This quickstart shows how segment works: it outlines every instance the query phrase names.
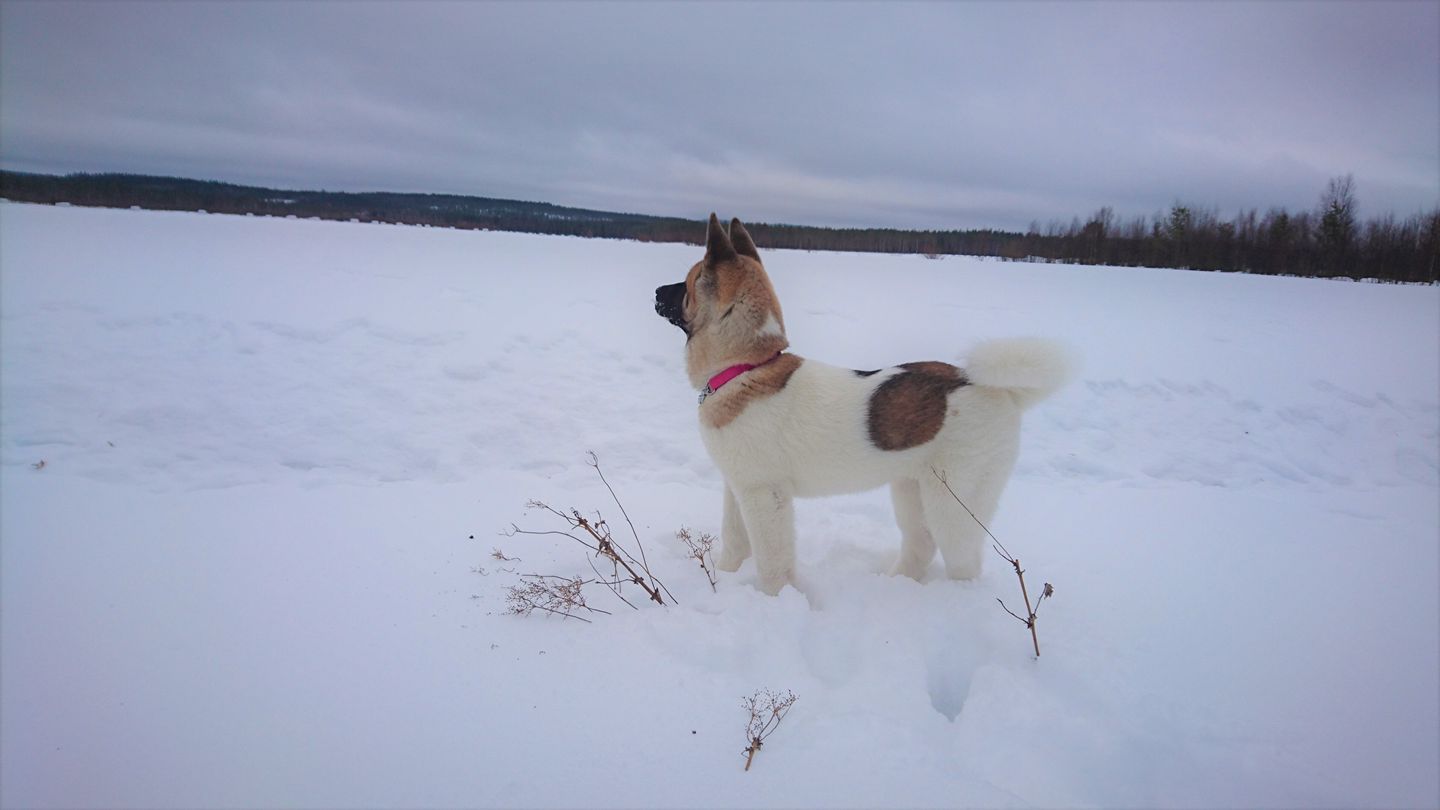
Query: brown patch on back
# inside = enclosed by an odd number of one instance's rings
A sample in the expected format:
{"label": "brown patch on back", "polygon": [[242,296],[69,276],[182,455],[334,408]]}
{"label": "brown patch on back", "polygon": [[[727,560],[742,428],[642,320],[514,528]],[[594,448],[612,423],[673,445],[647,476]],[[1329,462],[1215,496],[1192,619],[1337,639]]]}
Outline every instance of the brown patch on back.
{"label": "brown patch on back", "polygon": [[759,366],[733,379],[707,398],[701,407],[702,418],[712,427],[720,429],[737,419],[751,403],[778,393],[786,386],[790,378],[803,362],[802,358],[794,354],[784,353],[772,361]]}
{"label": "brown patch on back", "polygon": [[921,445],[933,439],[943,426],[948,408],[948,394],[969,383],[962,370],[947,363],[930,361],[902,364],[901,372],[883,381],[871,395],[868,418],[870,441],[878,448],[884,450],[903,450]]}

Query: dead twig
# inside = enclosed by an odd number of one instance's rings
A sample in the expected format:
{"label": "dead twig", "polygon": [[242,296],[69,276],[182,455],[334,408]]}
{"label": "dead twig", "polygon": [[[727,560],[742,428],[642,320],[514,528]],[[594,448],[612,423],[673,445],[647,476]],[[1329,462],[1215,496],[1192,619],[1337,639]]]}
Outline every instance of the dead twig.
{"label": "dead twig", "polygon": [[[666,587],[650,570],[642,543],[623,505],[601,470],[596,455],[591,452],[587,463],[595,470],[628,524],[638,552],[638,558],[614,538],[606,520],[598,513],[591,518],[572,508],[564,512],[538,500],[530,500],[526,507],[549,513],[564,522],[567,530],[524,530],[513,524],[506,535],[563,536],[585,547],[591,554],[588,560],[597,577],[589,580],[574,579],[582,584],[596,583],[604,586],[629,607],[637,608],[623,593],[625,585],[634,585],[640,588],[650,600],[660,605],[675,604],[676,600]],[[613,569],[607,576],[594,564],[597,559],[607,560]],[[491,555],[497,559],[513,560],[496,549]]]}
{"label": "dead twig", "polygon": [[1002,599],[996,599],[1005,611],[1024,624],[1030,630],[1035,653],[1038,659],[1040,654],[1036,626],[1038,611],[1041,604],[1045,599],[1053,596],[1054,590],[1053,586],[1048,582],[1044,583],[1040,597],[1032,606],[1028,594],[1028,590],[1024,577],[1025,572],[1018,559],[1011,556],[998,543],[992,548],[1009,562],[1017,574],[1026,608],[1027,616],[1020,616],[1006,606]]}
{"label": "dead twig", "polygon": [[992,540],[992,548],[1013,567],[1017,575],[1025,604],[1026,615],[1022,616],[1011,610],[1000,598],[996,600],[1007,613],[1021,622],[1030,630],[1036,658],[1040,656],[1036,623],[1039,606],[1045,599],[1053,596],[1054,588],[1050,583],[1045,582],[1039,599],[1032,606],[1024,576],[1025,571],[1021,566],[1019,559],[1012,555],[1006,548],[953,490],[942,472],[932,468],[932,472],[951,495]]}
{"label": "dead twig", "polygon": [[755,754],[763,747],[763,743],[776,729],[797,699],[796,695],[787,689],[783,695],[769,690],[758,690],[742,700],[740,705],[749,712],[746,733],[748,745],[741,753],[746,757],[745,772],[750,769]]}
{"label": "dead twig", "polygon": [[574,618],[589,623],[589,619],[577,614],[581,611],[609,615],[608,611],[588,606],[582,589],[589,581],[576,577],[563,577],[533,574],[522,575],[522,582],[507,589],[507,614],[527,616],[536,609],[567,618]]}
{"label": "dead twig", "polygon": [[701,533],[698,537],[694,537],[688,528],[681,528],[675,535],[689,550],[689,556],[696,560],[702,570],[705,574],[713,592],[717,590],[717,578],[713,564],[712,548],[715,540],[714,536],[708,533]]}
{"label": "dead twig", "polygon": [[529,505],[533,508],[543,509],[561,518],[573,529],[581,530],[584,534],[578,534],[571,531],[531,531],[512,526],[512,534],[541,536],[555,535],[568,537],[589,549],[596,558],[602,558],[610,562],[614,570],[612,578],[602,578],[597,581],[605,585],[623,599],[622,591],[625,584],[633,584],[641,588],[653,602],[666,605],[665,597],[669,594],[643,563],[614,541],[607,523],[602,518],[590,519],[573,509],[567,514],[539,501],[532,501]]}
{"label": "dead twig", "polygon": [[[644,570],[653,585],[664,591],[673,604],[677,601],[664,585],[651,575],[643,546],[634,525],[622,503],[604,475],[598,462],[598,458],[593,451],[586,451],[589,458],[587,463],[592,467],[608,491],[627,524],[640,554],[639,564]],[[660,599],[654,598],[657,602],[664,604]]]}

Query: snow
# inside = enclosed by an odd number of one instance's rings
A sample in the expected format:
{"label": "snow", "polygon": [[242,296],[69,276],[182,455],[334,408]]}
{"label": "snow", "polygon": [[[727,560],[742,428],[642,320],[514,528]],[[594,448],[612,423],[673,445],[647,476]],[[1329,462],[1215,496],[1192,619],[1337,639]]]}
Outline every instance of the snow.
{"label": "snow", "polygon": [[[919,359],[955,360],[982,338],[1035,334],[1067,340],[1086,360],[1077,382],[1027,414],[1020,465],[992,528],[1039,582],[1057,588],[1040,613],[1038,661],[1025,629],[995,603],[1019,604],[1015,574],[996,556],[974,583],[885,577],[899,541],[884,491],[798,504],[801,586],[772,599],[756,592],[751,563],[712,590],[673,535],[680,528],[719,533],[720,483],[699,441],[678,330],[653,314],[653,288],[681,279],[696,247],[378,225],[0,203],[0,212],[0,803],[7,807],[438,806],[1086,806],[1127,807],[1436,806],[1439,802],[1440,289],[1221,274],[779,251],[765,254],[797,352],[860,369]],[[504,593],[520,573],[589,574],[581,549],[561,537],[503,536],[508,528],[557,529],[528,499],[622,519],[585,457],[594,450],[678,606],[629,608],[597,589],[594,622],[505,615]],[[745,773],[742,698],[761,688],[795,691],[800,700]]]}

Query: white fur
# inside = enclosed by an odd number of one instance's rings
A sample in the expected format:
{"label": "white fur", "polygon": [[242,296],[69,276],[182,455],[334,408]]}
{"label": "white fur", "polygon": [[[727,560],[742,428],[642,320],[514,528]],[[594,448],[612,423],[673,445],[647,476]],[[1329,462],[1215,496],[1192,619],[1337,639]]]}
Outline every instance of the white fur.
{"label": "white fur", "polygon": [[938,436],[923,445],[899,451],[880,450],[870,442],[868,423],[870,397],[878,385],[901,370],[891,369],[866,377],[812,360],[804,360],[780,393],[751,402],[734,421],[718,429],[701,420],[702,439],[726,480],[719,568],[734,572],[753,552],[762,590],[774,594],[794,579],[794,498],[854,492],[889,484],[902,536],[901,552],[892,572],[919,579],[939,548],[949,577],[964,579],[979,575],[985,534],[934,474],[939,471],[977,518],[988,523],[1017,458],[1021,410],[1063,385],[1068,373],[1067,355],[1056,344],[1032,339],[988,342],[977,348],[966,371],[971,383],[950,393],[945,422]]}
{"label": "white fur", "polygon": [[1057,342],[1036,338],[1013,338],[983,342],[970,351],[966,367],[967,377],[976,385],[1010,389],[1020,398],[1022,406],[1027,407],[1049,396],[1068,382],[1075,364],[1068,351]]}
{"label": "white fur", "polygon": [[784,336],[784,332],[779,322],[776,318],[774,312],[769,312],[763,325],[759,328],[758,333],[761,337],[770,336]]}

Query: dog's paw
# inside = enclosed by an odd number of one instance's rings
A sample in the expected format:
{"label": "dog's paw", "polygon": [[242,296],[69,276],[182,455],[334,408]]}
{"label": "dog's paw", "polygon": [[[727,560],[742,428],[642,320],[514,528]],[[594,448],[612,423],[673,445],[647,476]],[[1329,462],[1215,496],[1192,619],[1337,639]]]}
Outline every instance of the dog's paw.
{"label": "dog's paw", "polygon": [[732,552],[729,548],[724,549],[716,560],[716,567],[721,571],[732,573],[737,572],[749,555],[736,552]]}
{"label": "dog's paw", "polygon": [[761,575],[756,583],[756,588],[767,595],[772,596],[777,596],[788,585],[793,584],[793,577],[789,572],[774,576],[769,576]]}
{"label": "dog's paw", "polygon": [[890,571],[890,576],[903,576],[918,581],[922,579],[928,567],[928,563],[922,564],[912,559],[907,558],[903,555],[894,565]]}

